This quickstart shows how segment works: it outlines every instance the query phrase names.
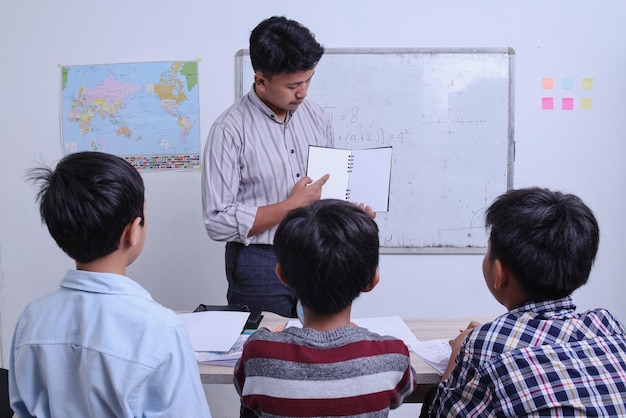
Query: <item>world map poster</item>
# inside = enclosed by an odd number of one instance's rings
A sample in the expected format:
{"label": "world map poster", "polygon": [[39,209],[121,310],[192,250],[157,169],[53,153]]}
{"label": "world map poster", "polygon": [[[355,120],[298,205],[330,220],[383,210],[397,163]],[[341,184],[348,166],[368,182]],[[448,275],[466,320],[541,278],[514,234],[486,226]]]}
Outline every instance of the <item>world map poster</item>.
{"label": "world map poster", "polygon": [[200,164],[199,96],[198,89],[198,63],[194,61],[62,66],[61,95],[61,111],[62,141],[65,154],[81,151],[100,151],[122,156],[139,170],[185,170],[198,169]]}

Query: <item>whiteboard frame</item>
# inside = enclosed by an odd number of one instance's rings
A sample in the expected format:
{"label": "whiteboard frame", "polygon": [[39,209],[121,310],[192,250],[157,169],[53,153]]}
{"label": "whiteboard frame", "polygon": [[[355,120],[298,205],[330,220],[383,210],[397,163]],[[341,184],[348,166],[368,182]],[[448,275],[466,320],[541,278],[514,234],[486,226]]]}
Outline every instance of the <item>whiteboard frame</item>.
{"label": "whiteboard frame", "polygon": [[[514,181],[515,144],[514,135],[514,105],[515,101],[514,92],[514,72],[515,50],[510,47],[456,48],[438,48],[325,48],[325,54],[456,54],[509,54],[508,102],[509,109],[508,116],[508,146],[507,169],[507,190],[512,190]],[[486,247],[449,247],[443,246],[421,247],[386,247],[381,245],[380,254],[414,254],[469,255],[482,254],[486,253]],[[249,49],[241,49],[236,53],[235,60],[236,78],[235,101],[249,91],[253,80],[243,80],[245,58],[249,58]]]}

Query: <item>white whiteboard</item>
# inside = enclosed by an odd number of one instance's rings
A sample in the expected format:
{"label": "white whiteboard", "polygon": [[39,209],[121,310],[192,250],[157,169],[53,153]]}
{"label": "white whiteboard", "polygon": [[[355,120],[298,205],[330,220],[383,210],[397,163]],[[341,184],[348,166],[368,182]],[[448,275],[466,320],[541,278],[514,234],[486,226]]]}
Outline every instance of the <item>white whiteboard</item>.
{"label": "white whiteboard", "polygon": [[[382,251],[387,253],[418,252],[483,252],[487,239],[484,229],[484,211],[495,197],[512,187],[514,154],[513,123],[513,77],[514,51],[509,48],[467,49],[327,49],[316,69],[307,97],[323,106],[332,117],[337,148],[393,147],[392,173],[389,212],[377,214],[376,220],[380,228]],[[237,52],[237,97],[247,93],[253,82],[253,74],[247,49]]]}

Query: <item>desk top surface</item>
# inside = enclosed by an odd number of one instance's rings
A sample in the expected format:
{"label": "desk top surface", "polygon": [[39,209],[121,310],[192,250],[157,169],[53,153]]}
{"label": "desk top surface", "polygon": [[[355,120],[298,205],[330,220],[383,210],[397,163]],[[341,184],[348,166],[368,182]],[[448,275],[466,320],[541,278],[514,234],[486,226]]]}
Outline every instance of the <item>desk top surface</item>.
{"label": "desk top surface", "polygon": [[[468,318],[405,318],[404,321],[418,339],[424,341],[434,339],[448,338],[451,339],[458,335],[460,329],[465,329],[472,319]],[[233,367],[199,364],[199,366],[202,382],[206,384],[232,384],[233,380]],[[437,383],[440,379],[440,375],[432,368],[412,353],[411,354],[411,362],[416,372],[418,384],[432,384]],[[273,329],[287,322],[289,319],[277,315],[272,313],[264,313],[264,317],[261,323],[262,327]]]}

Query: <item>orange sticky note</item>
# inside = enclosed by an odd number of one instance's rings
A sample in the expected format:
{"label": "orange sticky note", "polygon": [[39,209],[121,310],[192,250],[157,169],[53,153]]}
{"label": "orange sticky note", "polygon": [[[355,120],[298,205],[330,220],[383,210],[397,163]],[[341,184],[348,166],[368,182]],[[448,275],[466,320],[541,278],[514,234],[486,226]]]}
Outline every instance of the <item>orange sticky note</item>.
{"label": "orange sticky note", "polygon": [[574,106],[574,99],[572,98],[562,98],[562,110],[573,110]]}
{"label": "orange sticky note", "polygon": [[581,109],[586,110],[592,109],[592,98],[588,97],[584,97],[586,98],[581,98]]}
{"label": "orange sticky note", "polygon": [[541,108],[546,110],[553,109],[554,105],[554,99],[551,97],[545,97],[543,98],[542,99],[542,103]]}
{"label": "orange sticky note", "polygon": [[544,77],[546,78],[542,78],[542,89],[554,89],[554,78],[550,77]]}

